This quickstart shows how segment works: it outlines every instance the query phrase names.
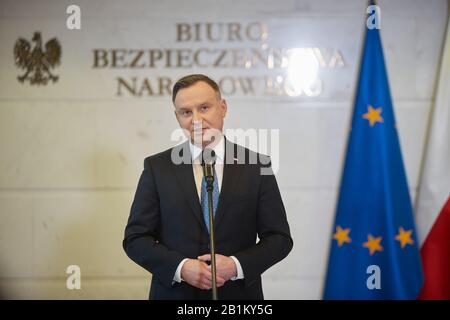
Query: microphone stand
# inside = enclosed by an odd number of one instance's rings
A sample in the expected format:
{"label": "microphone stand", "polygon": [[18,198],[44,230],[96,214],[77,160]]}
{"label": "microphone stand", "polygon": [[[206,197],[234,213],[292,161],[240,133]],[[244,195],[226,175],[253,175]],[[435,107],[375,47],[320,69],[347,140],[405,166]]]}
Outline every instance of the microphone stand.
{"label": "microphone stand", "polygon": [[214,178],[214,162],[211,164],[205,164],[205,162],[202,162],[203,167],[203,171],[206,182],[206,188],[208,195],[209,220],[210,240],[211,269],[212,273],[212,300],[218,300],[217,289],[216,270],[215,247],[214,221],[213,212],[213,200]]}

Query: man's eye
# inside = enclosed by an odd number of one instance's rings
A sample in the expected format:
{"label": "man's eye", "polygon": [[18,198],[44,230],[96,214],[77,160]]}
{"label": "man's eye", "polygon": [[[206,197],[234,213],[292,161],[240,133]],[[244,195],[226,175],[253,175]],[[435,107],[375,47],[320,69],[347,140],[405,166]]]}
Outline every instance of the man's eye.
{"label": "man's eye", "polygon": [[201,109],[202,111],[206,111],[209,107],[210,106],[202,106]]}
{"label": "man's eye", "polygon": [[182,111],[181,115],[182,113],[182,116],[189,116],[191,113],[191,111]]}

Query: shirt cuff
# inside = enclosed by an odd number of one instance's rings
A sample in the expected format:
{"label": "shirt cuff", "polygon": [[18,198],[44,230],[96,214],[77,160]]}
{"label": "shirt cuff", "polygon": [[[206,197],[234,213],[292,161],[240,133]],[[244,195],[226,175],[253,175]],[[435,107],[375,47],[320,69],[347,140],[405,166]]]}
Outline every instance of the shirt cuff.
{"label": "shirt cuff", "polygon": [[181,277],[181,270],[184,264],[188,259],[189,258],[186,258],[182,260],[178,266],[175,273],[172,284],[174,284],[176,282],[180,283],[180,282],[184,280]]}
{"label": "shirt cuff", "polygon": [[244,274],[240,263],[236,257],[232,256],[230,256],[233,260],[235,263],[237,271],[237,275],[234,277],[230,278],[230,280],[235,281],[235,280],[244,279]]}

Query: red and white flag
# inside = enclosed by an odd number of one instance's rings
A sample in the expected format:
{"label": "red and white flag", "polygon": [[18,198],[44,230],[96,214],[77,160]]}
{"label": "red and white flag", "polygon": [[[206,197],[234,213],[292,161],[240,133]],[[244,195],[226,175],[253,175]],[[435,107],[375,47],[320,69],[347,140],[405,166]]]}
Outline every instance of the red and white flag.
{"label": "red and white flag", "polygon": [[435,103],[431,118],[428,140],[425,150],[424,162],[416,209],[416,222],[419,240],[421,244],[421,251],[425,280],[419,299],[450,299],[450,21],[447,29]]}

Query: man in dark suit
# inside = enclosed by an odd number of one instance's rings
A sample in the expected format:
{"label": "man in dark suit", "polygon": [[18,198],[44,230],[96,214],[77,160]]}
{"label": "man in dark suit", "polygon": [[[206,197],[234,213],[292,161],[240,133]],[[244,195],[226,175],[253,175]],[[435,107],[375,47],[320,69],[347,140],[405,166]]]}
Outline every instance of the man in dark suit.
{"label": "man in dark suit", "polygon": [[271,171],[270,159],[229,141],[222,133],[227,104],[221,97],[218,85],[205,75],[190,75],[181,79],[174,85],[172,98],[175,108],[175,116],[188,138],[186,142],[168,150],[146,158],[144,162],[144,169],[140,178],[126,229],[123,245],[128,257],[153,274],[150,293],[150,299],[211,299],[212,274],[210,266],[209,223],[206,188],[200,163],[205,150],[214,150],[216,158],[213,200],[218,295],[219,299],[263,299],[261,275],[267,269],[287,256],[293,245],[284,207],[275,177]]}

